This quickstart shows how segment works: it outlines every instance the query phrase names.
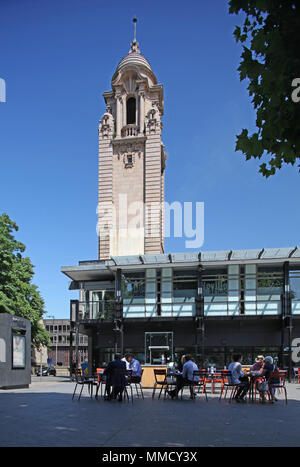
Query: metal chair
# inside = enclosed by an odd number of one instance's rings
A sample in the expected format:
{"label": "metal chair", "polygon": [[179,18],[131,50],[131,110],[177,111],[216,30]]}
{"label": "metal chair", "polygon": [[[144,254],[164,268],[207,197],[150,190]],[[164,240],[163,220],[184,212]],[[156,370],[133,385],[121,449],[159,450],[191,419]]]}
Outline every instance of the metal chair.
{"label": "metal chair", "polygon": [[229,399],[229,403],[233,399],[236,393],[239,386],[240,385],[232,383],[232,372],[228,370],[223,370],[221,371],[221,375],[222,377],[224,382],[222,387],[219,399],[219,401],[221,401],[224,390],[224,386],[226,389],[224,399],[226,399],[228,389],[232,388],[231,389],[231,393]]}
{"label": "metal chair", "polygon": [[139,394],[138,387],[142,396],[142,399],[144,399],[144,395],[143,393],[141,381],[142,381],[143,371],[144,371],[142,368],[142,371],[141,376],[139,381],[137,381],[135,376],[133,375],[131,375],[130,380],[130,384],[134,385],[135,387],[137,396],[139,397]]}
{"label": "metal chair", "polygon": [[293,382],[296,383],[296,379],[298,384],[299,384],[299,369],[296,367],[294,367],[293,370]]}
{"label": "metal chair", "polygon": [[203,379],[203,371],[201,370],[194,370],[193,373],[193,381],[189,382],[185,381],[183,386],[180,391],[181,393],[181,400],[183,397],[183,393],[184,387],[189,387],[192,400],[193,399],[195,399],[194,390],[194,388],[198,387],[198,393],[200,393],[200,389],[203,388],[202,394],[203,393],[204,393],[206,398],[207,403],[208,401],[204,380],[205,382],[205,375]]}
{"label": "metal chair", "polygon": [[74,396],[78,385],[81,385],[81,390],[78,397],[78,400],[80,400],[83,389],[85,385],[88,387],[88,390],[92,398],[93,390],[93,386],[97,384],[94,379],[83,375],[81,369],[75,369],[75,379],[76,383],[72,397],[72,401],[74,398]]}
{"label": "metal chair", "polygon": [[[131,395],[131,400],[133,404],[133,394],[130,380],[132,373],[132,371],[121,368],[114,368],[112,374],[111,379],[113,382],[112,387],[112,391],[117,393],[115,395],[123,398],[123,391],[129,402],[129,396],[127,388],[130,387]],[[120,384],[116,384],[116,380],[120,382]]]}
{"label": "metal chair", "polygon": [[[154,383],[152,395],[152,400],[154,397],[157,386],[161,386],[161,389],[158,398],[159,399],[161,395],[162,390],[164,389],[165,391],[164,396],[166,396],[166,392],[168,388],[167,373],[168,372],[164,369],[156,369],[152,370],[154,371],[155,382]],[[161,377],[163,378],[158,378]]]}
{"label": "metal chair", "polygon": [[127,388],[130,387],[131,395],[131,400],[133,404],[133,393],[131,384],[133,383],[131,382],[132,376],[132,370],[125,370],[125,374],[127,382],[126,383],[125,388],[124,386],[124,391],[127,396],[127,400],[129,401],[129,397],[128,393]]}

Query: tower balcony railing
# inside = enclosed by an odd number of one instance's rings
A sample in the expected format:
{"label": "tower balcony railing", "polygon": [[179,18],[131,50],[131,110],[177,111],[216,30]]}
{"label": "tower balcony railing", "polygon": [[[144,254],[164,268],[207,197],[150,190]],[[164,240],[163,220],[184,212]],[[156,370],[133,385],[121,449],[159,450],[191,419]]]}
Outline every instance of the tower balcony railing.
{"label": "tower balcony railing", "polygon": [[124,137],[133,137],[138,136],[138,126],[135,124],[129,124],[125,126],[124,126],[121,131],[121,136]]}
{"label": "tower balcony railing", "polygon": [[94,320],[98,320],[102,319],[109,320],[114,318],[115,310],[115,300],[102,300],[98,301],[79,302],[79,321]]}

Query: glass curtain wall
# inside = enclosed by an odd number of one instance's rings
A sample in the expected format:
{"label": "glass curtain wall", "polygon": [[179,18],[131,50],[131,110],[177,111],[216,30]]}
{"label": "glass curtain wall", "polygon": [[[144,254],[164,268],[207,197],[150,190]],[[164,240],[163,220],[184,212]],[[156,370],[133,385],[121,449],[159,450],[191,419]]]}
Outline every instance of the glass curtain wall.
{"label": "glass curtain wall", "polygon": [[126,318],[145,317],[145,275],[144,271],[142,272],[131,272],[124,274],[123,273],[122,282],[123,312],[123,316]]}
{"label": "glass curtain wall", "polygon": [[225,266],[224,268],[212,269],[204,269],[202,277],[203,286],[204,304],[204,310],[205,316],[218,316],[227,315],[228,311],[228,299],[227,301],[228,293],[228,288],[227,269]]}
{"label": "glass curtain wall", "polygon": [[290,270],[289,275],[290,288],[291,298],[291,304],[292,314],[300,314],[300,268],[295,268]]}
{"label": "glass curtain wall", "polygon": [[278,266],[257,266],[257,314],[262,315],[277,315],[281,313],[281,296],[283,292],[283,272],[282,267]]}

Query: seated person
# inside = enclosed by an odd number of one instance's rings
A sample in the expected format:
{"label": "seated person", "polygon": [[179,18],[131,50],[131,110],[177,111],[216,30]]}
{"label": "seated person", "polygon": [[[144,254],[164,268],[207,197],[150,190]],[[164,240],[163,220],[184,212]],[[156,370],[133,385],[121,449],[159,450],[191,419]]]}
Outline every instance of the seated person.
{"label": "seated person", "polygon": [[[273,359],[271,356],[267,356],[264,360],[264,365],[263,370],[261,374],[265,379],[267,382],[272,384],[273,385],[279,385],[280,383],[280,379],[278,378],[271,378],[270,380],[270,374],[273,372],[277,372],[278,370],[277,366],[273,364]],[[269,390],[271,397],[271,402],[277,401],[277,399],[275,396],[275,389],[273,388]],[[265,396],[265,390],[261,390],[263,391],[260,391],[262,398],[264,402]]]}
{"label": "seated person", "polygon": [[258,385],[262,382],[264,378],[261,376],[263,371],[264,365],[264,356],[262,355],[258,355],[256,359],[254,364],[251,366],[250,370],[250,374],[252,382],[255,386],[255,388],[258,388]]}
{"label": "seated person", "polygon": [[[114,360],[109,363],[103,374],[106,376],[106,390],[107,396],[104,398],[107,400],[111,400],[111,398],[117,399],[117,396],[119,401],[122,401],[122,396],[124,389],[126,385],[126,376],[125,378],[126,370],[126,363],[121,360],[121,354],[116,354]],[[110,391],[112,386],[112,392]]]}
{"label": "seated person", "polygon": [[132,372],[132,375],[131,382],[136,383],[140,383],[142,374],[142,368],[140,362],[136,359],[134,358],[132,354],[126,354],[125,357],[129,365],[129,370],[133,371]]}
{"label": "seated person", "polygon": [[182,373],[182,374],[177,376],[177,380],[176,387],[174,390],[168,391],[168,393],[172,398],[172,399],[178,396],[179,391],[183,388],[183,386],[187,384],[190,385],[191,391],[191,398],[193,398],[196,394],[192,391],[193,382],[198,382],[199,378],[197,375],[194,379],[193,371],[198,371],[198,367],[197,366],[192,360],[190,355],[185,355],[185,362],[183,366]]}
{"label": "seated person", "polygon": [[185,355],[182,355],[179,362],[178,367],[178,371],[182,372],[184,363],[185,363]]}
{"label": "seated person", "polygon": [[228,369],[231,373],[231,383],[238,386],[236,394],[234,398],[238,402],[244,401],[244,399],[248,391],[250,386],[248,376],[244,374],[241,363],[242,357],[240,354],[232,354],[232,362],[229,364]]}
{"label": "seated person", "polygon": [[250,373],[252,376],[256,376],[261,374],[264,366],[264,356],[262,355],[258,355],[256,359],[254,364],[252,365],[250,369]]}

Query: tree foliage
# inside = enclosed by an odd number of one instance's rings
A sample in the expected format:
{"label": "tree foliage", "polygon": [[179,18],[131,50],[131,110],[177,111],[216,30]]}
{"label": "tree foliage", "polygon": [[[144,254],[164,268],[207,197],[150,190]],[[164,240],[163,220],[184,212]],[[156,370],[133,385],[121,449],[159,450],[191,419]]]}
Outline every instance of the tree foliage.
{"label": "tree foliage", "polygon": [[40,323],[44,310],[44,302],[37,287],[31,281],[34,274],[34,267],[28,257],[23,256],[25,249],[25,245],[15,239],[14,232],[19,230],[17,224],[11,220],[7,214],[0,215],[0,312],[5,312],[29,319],[31,323],[32,344],[36,349],[43,345],[49,346],[50,342],[48,333]]}
{"label": "tree foliage", "polygon": [[267,161],[260,165],[260,172],[266,177],[273,175],[285,164],[294,164],[300,160],[300,102],[294,102],[291,95],[295,90],[292,86],[293,81],[300,76],[300,2],[289,0],[229,0],[229,13],[236,14],[242,12],[246,15],[242,27],[237,25],[234,31],[235,40],[243,45],[243,50],[239,67],[240,80],[249,79],[249,84],[247,88],[256,112],[256,121],[257,131],[250,135],[246,128],[237,136],[236,150],[240,150],[245,154],[246,159],[266,157]]}

